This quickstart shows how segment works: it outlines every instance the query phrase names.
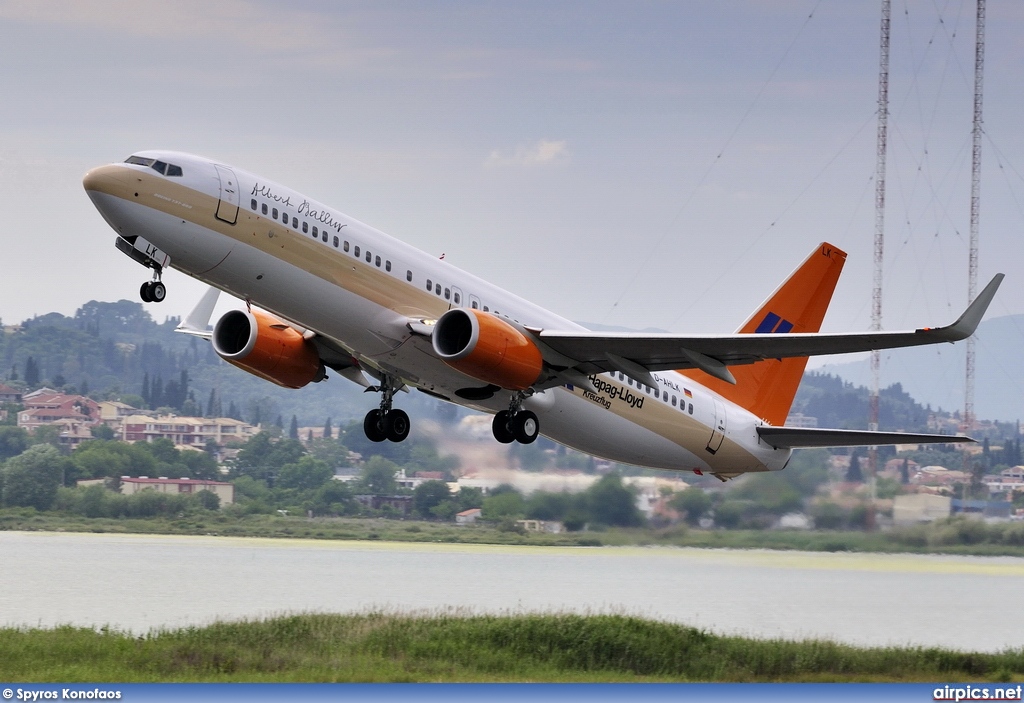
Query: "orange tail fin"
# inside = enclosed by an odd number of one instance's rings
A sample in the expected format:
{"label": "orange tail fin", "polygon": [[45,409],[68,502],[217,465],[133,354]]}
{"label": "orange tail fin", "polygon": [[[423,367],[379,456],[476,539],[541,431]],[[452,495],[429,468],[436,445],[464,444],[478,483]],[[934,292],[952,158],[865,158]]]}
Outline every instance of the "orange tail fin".
{"label": "orange tail fin", "polygon": [[[815,333],[819,330],[847,256],[845,252],[828,243],[822,243],[785,281],[737,332],[743,334]],[[727,399],[745,408],[773,425],[783,425],[794,399],[808,359],[802,358],[773,359],[729,368],[737,382],[734,386],[692,368],[681,372]]]}

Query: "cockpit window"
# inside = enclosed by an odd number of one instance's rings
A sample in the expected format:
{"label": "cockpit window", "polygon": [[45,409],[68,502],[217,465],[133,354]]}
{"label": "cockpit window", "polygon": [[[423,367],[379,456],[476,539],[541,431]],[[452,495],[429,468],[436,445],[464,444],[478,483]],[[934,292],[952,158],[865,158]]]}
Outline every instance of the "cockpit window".
{"label": "cockpit window", "polygon": [[124,162],[129,164],[140,165],[149,167],[161,174],[170,177],[181,177],[183,174],[182,167],[151,158],[132,155]]}

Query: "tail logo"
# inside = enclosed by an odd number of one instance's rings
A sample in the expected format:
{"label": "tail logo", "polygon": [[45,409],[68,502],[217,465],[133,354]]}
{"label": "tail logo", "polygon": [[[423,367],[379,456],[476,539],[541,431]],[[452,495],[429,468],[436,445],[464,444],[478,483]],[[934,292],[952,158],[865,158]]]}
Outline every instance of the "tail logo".
{"label": "tail logo", "polygon": [[754,332],[758,334],[767,334],[771,333],[784,334],[790,332],[794,326],[793,323],[783,319],[775,313],[769,312],[757,327]]}

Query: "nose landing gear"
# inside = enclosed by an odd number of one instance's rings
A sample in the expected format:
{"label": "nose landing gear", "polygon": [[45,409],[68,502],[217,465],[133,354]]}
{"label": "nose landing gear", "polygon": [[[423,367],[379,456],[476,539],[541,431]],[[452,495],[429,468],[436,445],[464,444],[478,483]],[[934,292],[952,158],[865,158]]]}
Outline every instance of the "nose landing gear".
{"label": "nose landing gear", "polygon": [[140,289],[140,297],[145,303],[154,302],[158,303],[163,301],[166,296],[166,287],[159,279],[144,283]]}

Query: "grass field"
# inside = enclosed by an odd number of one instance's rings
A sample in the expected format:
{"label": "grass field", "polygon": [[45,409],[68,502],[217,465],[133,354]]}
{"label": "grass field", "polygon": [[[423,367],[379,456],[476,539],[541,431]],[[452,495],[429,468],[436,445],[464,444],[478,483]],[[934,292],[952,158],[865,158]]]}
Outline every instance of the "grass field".
{"label": "grass field", "polygon": [[937,525],[898,529],[888,532],[793,531],[783,530],[699,530],[679,525],[664,529],[619,529],[557,534],[520,533],[486,525],[461,527],[448,523],[406,520],[355,518],[308,518],[293,516],[254,515],[234,517],[214,512],[177,518],[89,518],[37,512],[32,509],[9,508],[0,510],[0,530],[155,534],[346,540],[366,540],[562,546],[673,546],[707,548],[763,549],[838,552],[891,552],[1024,557],[1024,532],[1006,532],[1015,540],[999,543],[978,539],[965,544],[955,532],[966,527],[978,529],[974,522],[944,526]]}
{"label": "grass field", "polygon": [[534,615],[484,616],[447,613],[418,615],[372,613],[357,615],[311,614],[154,632],[140,637],[118,632],[75,628],[0,630],[0,680],[27,682],[406,682],[525,681],[562,682],[708,681],[713,682],[783,681],[812,682],[851,681],[1024,681],[1024,650],[992,654],[964,653],[938,649],[906,648],[859,648],[822,641],[765,641],[713,635],[693,628],[617,615]]}

